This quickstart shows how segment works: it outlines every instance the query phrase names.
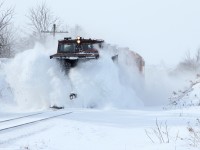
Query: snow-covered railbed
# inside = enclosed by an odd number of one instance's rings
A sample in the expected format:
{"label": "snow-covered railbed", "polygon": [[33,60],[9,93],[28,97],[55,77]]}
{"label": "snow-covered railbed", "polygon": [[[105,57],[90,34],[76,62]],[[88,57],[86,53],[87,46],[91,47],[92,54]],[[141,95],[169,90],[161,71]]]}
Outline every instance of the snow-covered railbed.
{"label": "snow-covered railbed", "polygon": [[[41,123],[28,126],[7,132],[0,133],[0,149],[29,149],[34,150],[38,149],[59,150],[67,149],[74,150],[84,149],[91,150],[109,150],[113,149],[118,150],[130,150],[134,149],[145,150],[147,149],[152,150],[160,149],[164,150],[175,149],[197,149],[199,148],[190,146],[189,135],[187,128],[189,122],[191,126],[195,125],[199,111],[197,107],[192,109],[172,110],[168,111],[160,110],[105,110],[83,109],[72,109],[60,110],[63,112],[67,112],[72,111],[72,114],[46,121]],[[161,126],[161,131],[166,131],[165,129],[167,126],[168,138],[163,132],[163,142],[160,141],[152,131],[156,131],[156,119],[159,126]],[[48,114],[51,115],[58,112],[53,112]],[[149,138],[145,130],[148,132]],[[40,116],[46,116],[46,112],[45,115]]]}

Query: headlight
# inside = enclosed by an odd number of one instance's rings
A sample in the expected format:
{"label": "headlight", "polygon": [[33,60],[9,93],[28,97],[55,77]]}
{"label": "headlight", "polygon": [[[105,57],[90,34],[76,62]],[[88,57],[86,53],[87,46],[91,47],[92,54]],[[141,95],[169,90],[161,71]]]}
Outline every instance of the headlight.
{"label": "headlight", "polygon": [[77,40],[80,40],[80,37],[78,35]]}
{"label": "headlight", "polygon": [[77,41],[77,42],[79,45],[81,41],[80,40],[79,38]]}

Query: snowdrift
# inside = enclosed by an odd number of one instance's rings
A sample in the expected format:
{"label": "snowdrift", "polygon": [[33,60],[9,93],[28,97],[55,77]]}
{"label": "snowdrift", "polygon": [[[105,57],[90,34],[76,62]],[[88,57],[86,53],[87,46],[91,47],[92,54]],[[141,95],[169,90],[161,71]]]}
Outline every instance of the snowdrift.
{"label": "snowdrift", "polygon": [[181,108],[193,106],[200,106],[200,91],[199,93],[200,87],[200,77],[197,73],[196,79],[192,80],[191,79],[188,83],[188,86],[185,86],[182,90],[176,91],[174,91],[169,99],[170,99],[170,102],[169,106],[177,108]]}

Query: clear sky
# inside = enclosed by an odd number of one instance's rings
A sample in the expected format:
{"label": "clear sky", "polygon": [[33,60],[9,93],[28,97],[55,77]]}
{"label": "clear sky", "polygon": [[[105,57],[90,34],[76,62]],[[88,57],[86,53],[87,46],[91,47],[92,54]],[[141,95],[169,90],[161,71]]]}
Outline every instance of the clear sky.
{"label": "clear sky", "polygon": [[[91,36],[91,38],[101,38],[110,43],[115,44],[121,47],[128,47],[142,55],[148,64],[158,64],[163,61],[167,64],[175,64],[182,60],[185,54],[188,50],[194,53],[200,46],[200,0],[100,0],[46,0],[46,2],[53,12],[63,20],[63,22],[71,26],[77,24],[83,27]],[[15,16],[16,24],[20,25],[24,25],[28,22],[25,16],[27,13],[29,8],[35,5],[35,4],[43,2],[43,0],[7,0],[6,5],[10,5],[15,6],[16,13]]]}

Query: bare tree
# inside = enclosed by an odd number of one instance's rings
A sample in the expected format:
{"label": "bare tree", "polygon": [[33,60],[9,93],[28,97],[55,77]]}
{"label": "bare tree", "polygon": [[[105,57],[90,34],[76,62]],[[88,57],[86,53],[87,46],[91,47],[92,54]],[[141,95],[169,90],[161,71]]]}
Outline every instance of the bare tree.
{"label": "bare tree", "polygon": [[71,28],[70,33],[72,37],[83,36],[87,35],[86,34],[83,29],[80,25],[75,25],[75,27]]}
{"label": "bare tree", "polygon": [[192,55],[191,57],[191,54],[189,50],[185,55],[185,58],[178,64],[177,69],[182,70],[191,71],[196,72],[200,70],[200,49],[198,49],[193,57]]}
{"label": "bare tree", "polygon": [[42,43],[44,43],[46,39],[46,35],[41,31],[48,31],[52,29],[54,23],[55,25],[58,21],[58,18],[54,16],[52,12],[44,2],[32,8],[30,8],[29,12],[27,18],[28,16],[29,22],[30,20],[29,25],[30,25],[33,32],[34,33],[32,33],[36,40]]}
{"label": "bare tree", "polygon": [[13,41],[13,37],[11,33],[11,27],[12,23],[11,21],[13,17],[14,12],[14,8],[10,8],[6,9],[3,7],[4,3],[5,2],[0,2],[0,57],[11,57],[12,55],[12,51],[11,53],[12,49]]}

